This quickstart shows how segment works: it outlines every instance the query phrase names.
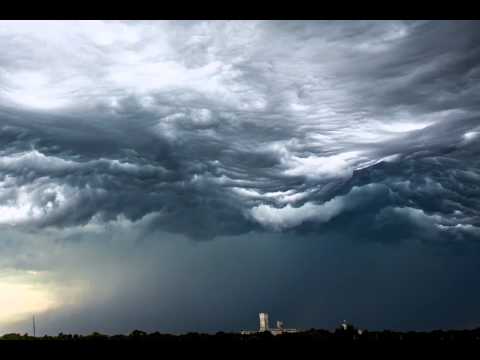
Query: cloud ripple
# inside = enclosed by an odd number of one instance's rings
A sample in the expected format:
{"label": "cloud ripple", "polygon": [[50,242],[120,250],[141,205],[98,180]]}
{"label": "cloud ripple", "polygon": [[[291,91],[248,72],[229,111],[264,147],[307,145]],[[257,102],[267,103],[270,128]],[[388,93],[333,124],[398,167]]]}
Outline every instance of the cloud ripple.
{"label": "cloud ripple", "polygon": [[111,221],[123,217],[135,222],[149,215],[148,231],[162,230],[200,239],[258,231],[326,232],[369,239],[395,240],[413,237],[447,242],[478,237],[479,200],[478,81],[480,73],[480,28],[476,22],[104,22],[0,23],[0,146],[0,226],[29,230],[48,227],[64,228]]}

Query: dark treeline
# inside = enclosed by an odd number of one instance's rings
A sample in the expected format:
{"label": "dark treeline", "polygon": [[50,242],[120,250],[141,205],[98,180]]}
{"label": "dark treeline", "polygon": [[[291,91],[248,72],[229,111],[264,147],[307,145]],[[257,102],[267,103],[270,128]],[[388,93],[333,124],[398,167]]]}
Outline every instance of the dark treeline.
{"label": "dark treeline", "polygon": [[[191,333],[180,335],[164,334],[156,332],[148,334],[141,331],[135,331],[128,335],[117,335],[109,336],[98,333],[83,335],[60,334],[56,336],[31,337],[27,335],[15,334],[5,334],[0,341],[0,352],[6,359],[17,358],[19,354],[26,353],[37,358],[44,355],[51,359],[52,354],[59,354],[63,359],[66,354],[82,359],[99,358],[129,358],[133,359],[156,358],[174,359],[185,356],[197,358],[212,358],[232,359],[237,358],[246,359],[262,357],[299,359],[304,358],[336,358],[340,356],[361,357],[379,353],[382,359],[399,358],[409,358],[413,355],[418,356],[423,354],[431,358],[436,354],[458,359],[460,353],[480,350],[480,329],[459,331],[405,332],[384,331],[376,332],[365,331],[361,333],[357,331],[340,329],[333,331],[312,329],[307,331],[279,335],[275,336],[268,332],[245,335],[237,333],[227,333],[221,332],[214,334]],[[9,358],[7,353],[13,354]]]}
{"label": "dark treeline", "polygon": [[390,344],[441,343],[446,344],[450,343],[475,344],[480,345],[480,328],[469,330],[438,330],[427,332],[401,332],[385,330],[381,331],[360,331],[351,327],[346,329],[341,328],[332,331],[312,329],[296,333],[288,333],[275,336],[268,332],[256,333],[245,335],[238,333],[231,333],[219,332],[215,334],[191,333],[176,335],[156,332],[150,333],[136,330],[128,335],[106,335],[95,332],[89,335],[65,334],[61,333],[55,336],[48,336],[34,337],[27,334],[18,334],[12,333],[1,336],[0,340],[6,341],[57,342],[71,342],[86,343],[91,342],[126,343],[130,342],[159,343],[175,345],[189,344],[208,345],[222,344],[227,345],[236,345],[250,344],[254,345],[267,344],[335,344],[343,343],[370,344],[379,343]]}

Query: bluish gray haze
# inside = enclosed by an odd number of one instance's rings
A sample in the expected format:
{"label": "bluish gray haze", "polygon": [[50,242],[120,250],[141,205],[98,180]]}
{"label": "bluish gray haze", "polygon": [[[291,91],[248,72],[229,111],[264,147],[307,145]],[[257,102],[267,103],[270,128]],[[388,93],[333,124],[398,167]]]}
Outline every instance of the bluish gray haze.
{"label": "bluish gray haze", "polygon": [[237,330],[257,327],[257,313],[263,310],[297,328],[332,328],[345,318],[365,328],[419,329],[472,327],[480,325],[478,278],[480,271],[480,23],[476,21],[249,21],[0,22],[0,295],[17,305],[10,310],[6,300],[0,300],[0,331],[29,331],[30,314],[37,313],[40,332],[128,332],[136,329],[171,332]]}

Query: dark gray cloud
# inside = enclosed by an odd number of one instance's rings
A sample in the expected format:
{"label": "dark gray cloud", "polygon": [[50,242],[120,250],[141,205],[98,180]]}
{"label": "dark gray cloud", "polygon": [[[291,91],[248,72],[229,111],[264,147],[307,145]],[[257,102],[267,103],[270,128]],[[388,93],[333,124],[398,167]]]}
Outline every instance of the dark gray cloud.
{"label": "dark gray cloud", "polygon": [[[51,261],[55,251],[70,262],[78,261],[68,252],[76,246],[99,250],[114,237],[130,237],[146,261],[155,263],[156,253],[145,250],[166,238],[195,240],[178,246],[188,253],[187,246],[224,247],[237,241],[253,238],[282,237],[276,246],[300,252],[313,245],[300,239],[337,239],[341,244],[354,243],[348,252],[371,250],[377,256],[391,253],[390,245],[408,252],[415,245],[435,253],[417,257],[419,269],[434,256],[477,255],[480,232],[480,192],[478,80],[480,73],[480,26],[476,21],[241,22],[196,22],[23,22],[0,23],[0,168],[0,232],[5,239],[0,247],[0,267],[70,274],[54,280],[60,284],[95,277],[82,267],[100,268],[101,257],[67,271],[66,263]],[[197,320],[175,328],[172,318],[165,323],[178,330],[193,326],[240,326],[243,313],[215,325],[190,313],[183,318]],[[115,282],[124,274],[117,258],[130,256],[114,246],[110,249]],[[76,311],[104,311],[91,299],[75,303]],[[197,280],[202,286],[221,277],[221,271],[231,265],[221,262],[219,270]],[[286,257],[293,263],[325,261],[324,255],[299,256]],[[288,313],[285,307],[274,302],[274,290],[265,295],[272,307]],[[153,304],[162,290],[154,286],[145,301]],[[254,260],[247,266],[245,279],[260,271]],[[135,306],[124,292],[125,301],[110,314]],[[179,294],[171,284],[171,305],[187,294]],[[331,261],[323,270],[341,278]],[[118,289],[112,286],[105,295],[111,302]],[[198,293],[190,296],[199,301],[202,287],[190,284]],[[245,299],[251,312],[261,304]],[[280,270],[272,265],[266,283]],[[272,259],[281,252],[270,242]],[[329,302],[342,304],[340,291]],[[321,295],[311,286],[312,303]],[[366,267],[364,280],[378,268]],[[385,278],[369,288],[388,286]],[[460,317],[452,316],[447,322],[460,325]],[[262,291],[259,284],[251,288],[251,296]],[[397,326],[408,326],[408,321],[392,320]],[[135,276],[151,279],[140,268]],[[388,324],[386,312],[379,322],[371,324]],[[291,313],[297,319],[307,320],[305,314]],[[314,277],[303,274],[307,283],[315,282]],[[343,245],[334,246],[335,260]],[[125,292],[141,291],[129,284]],[[404,267],[407,254],[395,266]],[[432,276],[443,274],[440,270],[430,269]],[[248,239],[248,245],[256,249],[258,243]],[[229,299],[225,294],[209,303]],[[194,270],[185,265],[183,276]],[[236,268],[230,274],[237,277],[241,270]],[[437,324],[426,319],[422,326]],[[473,267],[465,270],[472,279]],[[206,307],[192,307],[205,313]],[[172,257],[182,263],[180,254]],[[211,240],[197,245],[196,240]],[[407,312],[417,309],[412,303]],[[361,312],[374,311],[366,306]],[[171,271],[171,264],[162,270]]]}

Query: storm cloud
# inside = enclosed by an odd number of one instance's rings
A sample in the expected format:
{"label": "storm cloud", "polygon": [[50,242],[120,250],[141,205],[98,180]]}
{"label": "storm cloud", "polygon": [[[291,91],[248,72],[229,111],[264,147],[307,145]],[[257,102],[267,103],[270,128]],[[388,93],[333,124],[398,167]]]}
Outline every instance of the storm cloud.
{"label": "storm cloud", "polygon": [[[0,233],[4,239],[0,247],[0,265],[5,268],[67,272],[72,247],[103,249],[115,237],[127,237],[146,260],[153,255],[144,249],[163,247],[164,238],[177,240],[184,252],[188,246],[203,246],[215,253],[214,244],[231,244],[247,257],[240,239],[279,237],[277,246],[305,248],[311,239],[337,239],[339,245],[351,241],[355,249],[402,246],[409,248],[418,242],[433,252],[478,254],[480,234],[480,86],[480,24],[476,21],[243,21],[16,22],[0,22]],[[57,263],[41,247],[58,250],[69,261]],[[113,245],[111,259],[129,255]],[[93,277],[79,264],[74,268],[85,278]],[[117,279],[124,275],[119,263],[112,266]],[[242,324],[239,319],[221,323],[234,328]],[[207,330],[218,325],[202,324]],[[315,262],[313,254],[304,258]]]}

